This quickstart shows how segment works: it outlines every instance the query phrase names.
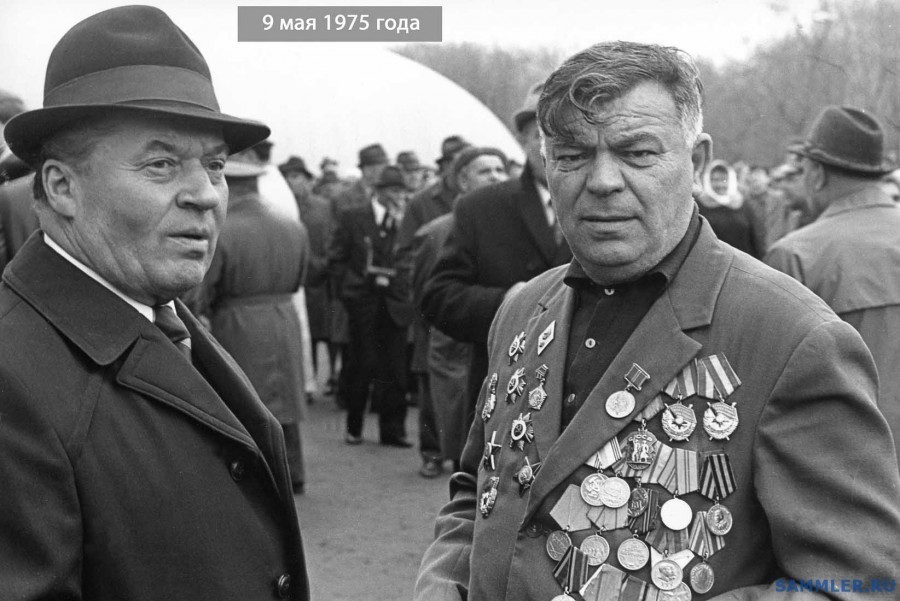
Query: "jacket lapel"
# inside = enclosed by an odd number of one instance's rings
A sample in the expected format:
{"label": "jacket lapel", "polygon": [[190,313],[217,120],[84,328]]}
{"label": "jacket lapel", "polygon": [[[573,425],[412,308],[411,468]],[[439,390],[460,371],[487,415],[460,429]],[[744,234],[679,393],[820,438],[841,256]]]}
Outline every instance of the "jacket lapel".
{"label": "jacket lapel", "polygon": [[529,234],[533,239],[548,266],[552,266],[558,250],[552,229],[549,225],[543,203],[537,191],[531,169],[528,165],[521,175],[521,191],[510,198],[519,212]]}
{"label": "jacket lapel", "polygon": [[[530,518],[550,492],[558,486],[596,451],[612,438],[620,433],[687,363],[700,352],[702,345],[684,332],[710,324],[715,303],[733,256],[715,237],[708,225],[703,221],[699,237],[675,279],[650,309],[590,394],[567,428],[560,433],[561,422],[558,417],[541,425],[541,444],[550,446],[548,450],[541,449],[542,466],[532,486],[525,521]],[[651,376],[639,392],[634,392],[636,405],[631,415],[616,420],[607,414],[605,405],[608,395],[625,387],[624,376],[633,363],[640,365]],[[564,327],[555,334],[561,341],[568,341],[572,301],[557,305],[566,305],[569,317],[556,323]],[[556,358],[559,371],[564,369],[565,353],[563,349],[562,359]],[[557,406],[562,402],[560,389],[557,398]],[[538,424],[535,422],[535,436],[538,440]]]}

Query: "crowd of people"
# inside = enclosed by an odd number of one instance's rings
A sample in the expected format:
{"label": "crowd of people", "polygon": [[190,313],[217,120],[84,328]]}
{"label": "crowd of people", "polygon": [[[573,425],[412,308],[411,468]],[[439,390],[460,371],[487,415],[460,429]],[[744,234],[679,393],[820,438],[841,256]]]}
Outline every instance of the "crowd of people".
{"label": "crowd of people", "polygon": [[[305,491],[304,459],[301,426],[307,403],[328,400],[347,414],[342,437],[350,454],[362,444],[367,413],[377,414],[379,444],[400,449],[418,446],[421,477],[437,478],[450,468],[450,493],[416,582],[416,600],[548,599],[602,601],[813,598],[795,584],[815,577],[853,584],[821,592],[846,600],[896,577],[900,523],[900,369],[900,178],[884,147],[884,130],[876,117],[856,107],[826,106],[774,167],[712,160],[712,139],[703,131],[700,77],[689,57],[673,48],[623,42],[601,43],[574,55],[531,89],[511,120],[526,159],[520,166],[491,144],[447,132],[432,170],[408,149],[392,155],[377,141],[361,145],[356,179],[342,176],[335,161],[324,156],[315,175],[300,150],[273,166],[268,126],[220,112],[205,60],[184,32],[157,8],[131,6],[95,14],[66,33],[50,57],[43,108],[28,111],[14,94],[0,93],[0,118],[8,144],[0,154],[0,440],[0,597],[7,599],[307,599],[308,585],[293,496]],[[418,442],[407,436],[408,407],[418,406]]]}

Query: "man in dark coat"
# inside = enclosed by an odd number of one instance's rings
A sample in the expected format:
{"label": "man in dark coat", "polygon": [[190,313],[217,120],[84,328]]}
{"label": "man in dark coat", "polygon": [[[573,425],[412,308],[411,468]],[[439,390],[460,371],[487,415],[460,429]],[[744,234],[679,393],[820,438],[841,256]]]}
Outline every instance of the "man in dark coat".
{"label": "man in dark coat", "polygon": [[0,289],[0,538],[0,597],[5,601],[30,601],[38,599],[244,601],[250,599],[308,599],[308,586],[282,431],[239,367],[177,298],[200,283],[212,260],[228,197],[223,172],[228,154],[251,146],[268,136],[268,127],[220,113],[205,60],[187,36],[161,10],[143,6],[113,8],[83,20],[65,35],[50,55],[43,108],[13,118],[3,132],[13,152],[37,168],[36,204],[42,232],[33,235],[5,271]]}
{"label": "man in dark coat", "polygon": [[307,230],[309,241],[309,257],[304,286],[310,333],[312,344],[312,363],[318,373],[317,354],[317,345],[321,342],[327,346],[331,360],[329,376],[334,373],[334,359],[337,352],[331,346],[331,309],[332,297],[327,279],[328,248],[334,225],[333,218],[328,200],[312,192],[314,178],[307,168],[304,160],[297,156],[291,156],[279,169],[293,192],[299,211],[301,220]]}
{"label": "man in dark coat", "polygon": [[2,229],[4,238],[5,256],[0,256],[0,261],[3,265],[12,259],[32,233],[39,228],[37,215],[34,209],[33,185],[34,181],[33,175],[24,175],[4,184],[0,184],[0,229]]}
{"label": "man in dark coat", "polygon": [[570,57],[547,79],[538,110],[550,189],[575,260],[531,280],[504,302],[489,332],[490,371],[462,459],[462,470],[451,478],[451,499],[438,516],[435,540],[423,558],[414,597],[422,601],[616,600],[779,601],[862,600],[862,589],[891,594],[900,557],[900,477],[887,423],[876,407],[877,379],[873,361],[857,332],[799,283],[716,239],[694,204],[712,141],[703,131],[699,74],[691,60],[675,48],[607,41]]}
{"label": "man in dark coat", "polygon": [[486,341],[490,323],[508,291],[552,267],[566,263],[571,257],[571,251],[559,232],[546,184],[546,178],[540,153],[540,139],[535,114],[540,88],[539,84],[531,89],[522,108],[514,116],[519,139],[528,157],[521,178],[485,187],[459,199],[454,210],[454,226],[423,293],[421,308],[427,319],[441,331],[460,341],[475,343],[470,380],[470,395],[473,411],[478,389],[487,372]]}
{"label": "man in dark coat", "polygon": [[281,425],[284,435],[294,492],[303,492],[305,481],[300,426],[305,404],[301,327],[292,299],[303,279],[309,252],[308,235],[302,223],[274,212],[265,203],[258,190],[258,177],[266,171],[252,148],[229,158],[225,171],[229,191],[228,212],[211,266],[196,294],[197,303],[190,306],[195,312],[209,319],[211,332],[242,368],[265,405]]}
{"label": "man in dark coat", "polygon": [[405,430],[407,377],[406,350],[407,328],[411,320],[411,310],[406,287],[397,279],[394,263],[394,242],[397,224],[401,218],[406,192],[405,183],[400,169],[390,166],[384,168],[376,185],[376,196],[370,203],[340,213],[328,258],[338,293],[348,311],[350,339],[349,351],[352,368],[346,390],[347,416],[346,443],[354,445],[362,443],[365,408],[371,387],[373,409],[379,414],[380,443],[387,446],[410,447]]}

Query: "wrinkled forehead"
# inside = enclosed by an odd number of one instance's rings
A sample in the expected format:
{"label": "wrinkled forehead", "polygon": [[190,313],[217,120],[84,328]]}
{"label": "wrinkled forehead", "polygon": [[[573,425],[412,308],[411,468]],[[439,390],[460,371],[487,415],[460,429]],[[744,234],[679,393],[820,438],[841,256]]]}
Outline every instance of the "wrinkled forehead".
{"label": "wrinkled forehead", "polygon": [[217,152],[227,152],[228,148],[225,143],[221,125],[215,123],[166,115],[118,113],[110,115],[98,122],[86,132],[86,135],[101,138],[114,138],[125,141],[136,147],[159,145],[186,152],[193,149],[206,153]]}

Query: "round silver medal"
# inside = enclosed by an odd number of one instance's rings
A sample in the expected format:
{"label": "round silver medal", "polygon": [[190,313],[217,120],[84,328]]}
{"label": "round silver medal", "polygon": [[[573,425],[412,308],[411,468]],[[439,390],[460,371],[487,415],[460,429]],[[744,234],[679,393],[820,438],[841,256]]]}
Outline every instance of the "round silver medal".
{"label": "round silver medal", "polygon": [[557,530],[549,533],[546,545],[546,549],[549,556],[555,561],[560,561],[563,557],[568,549],[573,545],[568,533],[562,530]]}
{"label": "round silver medal", "polygon": [[567,594],[562,594],[553,598],[551,601],[575,601],[575,599],[569,595]]}
{"label": "round silver medal", "polygon": [[694,566],[690,573],[690,579],[691,587],[699,594],[705,594],[711,590],[715,581],[715,576],[712,567],[705,561]]}
{"label": "round silver medal", "polygon": [[706,522],[709,529],[713,534],[720,536],[724,536],[731,530],[733,523],[733,517],[730,511],[723,505],[717,503],[708,510],[706,517]]}
{"label": "round silver medal", "polygon": [[610,552],[609,543],[601,536],[595,534],[586,538],[580,545],[580,549],[587,557],[587,562],[589,566],[598,566],[604,563],[608,557]]}
{"label": "round silver medal", "polygon": [[683,570],[675,561],[668,559],[662,559],[654,565],[651,570],[651,579],[654,585],[662,591],[669,591],[675,589],[682,580],[683,576]]}
{"label": "round silver medal", "polygon": [[658,598],[658,601],[691,601],[692,595],[690,588],[684,582],[680,582],[674,589],[667,591],[660,591]]}
{"label": "round silver medal", "polygon": [[621,566],[627,570],[638,570],[645,566],[650,557],[650,551],[648,546],[640,540],[636,538],[631,538],[622,542],[619,546],[617,552],[617,557]]}
{"label": "round silver medal", "polygon": [[630,487],[626,481],[618,477],[607,478],[601,485],[600,492],[600,499],[603,505],[613,508],[623,507],[630,500]]}
{"label": "round silver medal", "polygon": [[610,395],[606,401],[606,411],[612,417],[618,419],[626,417],[632,413],[635,407],[635,398],[628,390],[621,390]]}
{"label": "round silver medal", "polygon": [[687,441],[696,428],[697,423],[697,419],[691,405],[685,405],[679,402],[669,406],[665,410],[662,415],[662,428],[671,441]]}
{"label": "round silver medal", "polygon": [[602,506],[603,502],[601,496],[602,485],[608,478],[604,475],[600,473],[593,473],[584,478],[581,484],[580,489],[581,495],[584,501],[588,504],[595,507]]}
{"label": "round silver medal", "polygon": [[665,502],[660,509],[660,516],[665,526],[670,529],[677,531],[685,529],[690,525],[693,515],[691,508],[685,501],[677,498],[673,498]]}

